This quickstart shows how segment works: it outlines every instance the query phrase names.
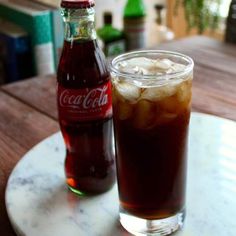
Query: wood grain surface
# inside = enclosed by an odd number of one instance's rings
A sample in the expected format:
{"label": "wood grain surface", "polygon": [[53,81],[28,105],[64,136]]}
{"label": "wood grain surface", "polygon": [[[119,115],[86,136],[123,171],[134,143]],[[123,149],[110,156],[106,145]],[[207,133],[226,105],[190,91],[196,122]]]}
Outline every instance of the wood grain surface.
{"label": "wood grain surface", "polygon": [[[15,165],[27,151],[40,141],[58,130],[56,103],[56,75],[39,77],[7,85],[0,88],[0,236],[15,236],[11,226],[7,217],[4,200],[5,189],[8,177]],[[236,45],[231,45],[205,37],[197,37],[188,38],[157,46],[154,48],[176,51],[186,54],[193,58],[195,63],[194,73],[193,94],[193,110],[211,114],[236,121]]]}
{"label": "wood grain surface", "polygon": [[49,117],[39,112],[35,109],[13,97],[3,92],[0,92],[0,235],[2,236],[15,235],[10,225],[9,221],[7,217],[5,206],[5,189],[8,178],[12,170],[15,165],[26,152],[40,141],[58,130],[58,123]]}

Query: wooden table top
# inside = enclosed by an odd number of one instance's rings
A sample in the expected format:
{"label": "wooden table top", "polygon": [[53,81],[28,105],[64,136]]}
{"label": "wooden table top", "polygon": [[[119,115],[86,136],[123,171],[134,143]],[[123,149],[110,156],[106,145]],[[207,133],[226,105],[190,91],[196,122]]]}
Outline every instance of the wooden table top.
{"label": "wooden table top", "polygon": [[[56,102],[56,76],[43,76],[7,85],[0,87],[0,235],[5,236],[16,236],[11,226],[6,212],[4,195],[8,178],[13,168],[25,153],[40,141],[50,135],[59,130],[57,119]],[[193,58],[195,62],[193,89],[193,110],[200,112],[211,114],[236,121],[236,45],[227,44],[205,37],[196,36],[160,45],[156,48],[162,49],[176,51],[186,54]]]}

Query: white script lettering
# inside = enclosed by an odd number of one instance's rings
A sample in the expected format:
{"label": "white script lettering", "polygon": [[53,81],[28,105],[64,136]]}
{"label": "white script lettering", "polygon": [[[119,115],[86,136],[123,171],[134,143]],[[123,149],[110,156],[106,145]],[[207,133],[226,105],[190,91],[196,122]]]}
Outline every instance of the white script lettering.
{"label": "white script lettering", "polygon": [[61,107],[65,107],[77,109],[93,109],[98,108],[107,104],[108,104],[108,87],[106,84],[104,87],[100,88],[96,88],[89,90],[88,90],[87,94],[83,93],[84,94],[76,94],[75,92],[71,93],[70,90],[66,89],[60,94],[59,99],[59,104]]}

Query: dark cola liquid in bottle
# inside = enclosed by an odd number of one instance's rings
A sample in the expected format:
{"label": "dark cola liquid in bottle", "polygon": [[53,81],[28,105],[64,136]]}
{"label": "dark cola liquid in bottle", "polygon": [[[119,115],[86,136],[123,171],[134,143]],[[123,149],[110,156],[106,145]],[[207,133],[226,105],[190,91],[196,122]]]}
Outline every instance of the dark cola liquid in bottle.
{"label": "dark cola liquid in bottle", "polygon": [[71,190],[81,195],[86,194],[100,193],[106,191],[112,187],[115,181],[115,168],[113,147],[111,89],[110,77],[104,56],[97,43],[96,38],[96,33],[94,25],[94,0],[66,0],[61,3],[63,19],[65,23],[65,38],[62,53],[59,64],[57,77],[58,83],[57,98],[59,121],[61,130],[66,146],[66,150],[65,171],[68,185]]}

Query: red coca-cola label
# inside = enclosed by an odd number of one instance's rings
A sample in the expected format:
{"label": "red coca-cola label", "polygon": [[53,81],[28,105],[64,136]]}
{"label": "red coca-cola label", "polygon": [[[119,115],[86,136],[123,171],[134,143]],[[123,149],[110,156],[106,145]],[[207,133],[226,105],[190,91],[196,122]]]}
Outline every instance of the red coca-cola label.
{"label": "red coca-cola label", "polygon": [[111,88],[111,83],[110,81],[98,87],[91,88],[79,89],[71,89],[65,88],[58,84],[58,93],[57,100],[58,104],[59,118],[74,121],[82,121],[93,120],[110,117],[112,114],[112,109]]}

